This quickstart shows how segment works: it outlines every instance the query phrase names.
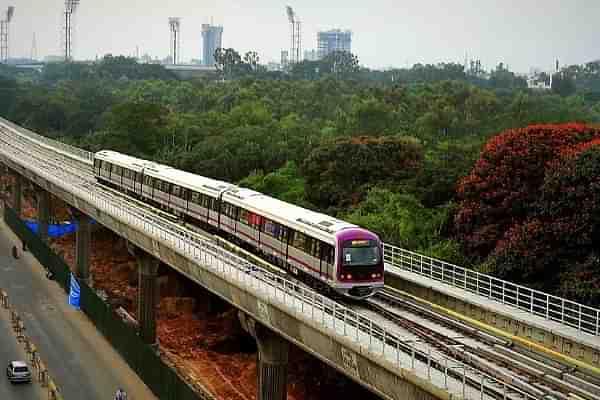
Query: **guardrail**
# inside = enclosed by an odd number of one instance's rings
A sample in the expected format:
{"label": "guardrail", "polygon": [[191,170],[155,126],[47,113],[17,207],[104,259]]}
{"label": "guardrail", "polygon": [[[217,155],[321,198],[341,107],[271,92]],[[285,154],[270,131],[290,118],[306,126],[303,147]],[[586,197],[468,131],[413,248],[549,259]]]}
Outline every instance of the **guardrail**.
{"label": "guardrail", "polygon": [[0,124],[7,126],[30,139],[38,142],[41,144],[60,150],[78,158],[87,163],[93,163],[93,153],[86,151],[74,146],[51,139],[35,133],[25,128],[19,126],[5,119],[0,118]]}
{"label": "guardrail", "polygon": [[484,274],[390,245],[384,244],[384,261],[397,268],[415,273],[476,294],[531,313],[573,327],[582,332],[600,336],[600,310],[595,308],[591,307],[506,281]]}
{"label": "guardrail", "polygon": [[[194,261],[198,266],[253,294],[263,302],[272,304],[299,318],[320,326],[331,334],[352,342],[359,348],[361,354],[370,353],[384,359],[398,369],[410,369],[421,378],[433,383],[445,381],[445,389],[449,390],[449,381],[454,382],[453,391],[461,393],[464,398],[484,398],[488,384],[508,390],[509,385],[479,371],[446,358],[438,358],[397,337],[389,330],[324,296],[280,276],[261,269],[245,259],[230,253],[217,245],[184,228],[164,220],[134,206],[120,198],[102,191],[92,190],[86,186],[86,181],[76,170],[65,165],[52,165],[42,158],[37,158],[30,152],[19,151],[12,154],[9,146],[2,146],[0,151],[22,167],[31,170],[56,186],[91,204],[99,210],[159,241],[185,257]],[[521,392],[522,398],[529,399],[533,397],[511,386],[509,390]],[[467,375],[480,377],[480,383],[473,385],[473,377],[467,382]],[[431,368],[436,365],[439,369]]]}

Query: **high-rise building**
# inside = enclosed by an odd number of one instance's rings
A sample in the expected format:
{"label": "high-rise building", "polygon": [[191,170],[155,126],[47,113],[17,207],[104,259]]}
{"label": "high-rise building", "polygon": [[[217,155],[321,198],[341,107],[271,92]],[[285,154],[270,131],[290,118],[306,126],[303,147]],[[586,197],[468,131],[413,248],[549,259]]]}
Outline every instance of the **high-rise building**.
{"label": "high-rise building", "polygon": [[348,30],[344,31],[337,29],[333,30],[318,32],[318,42],[317,46],[318,50],[318,57],[321,59],[334,51],[344,51],[351,52],[352,32]]}
{"label": "high-rise building", "polygon": [[215,65],[215,61],[214,56],[215,50],[222,47],[222,42],[223,26],[215,26],[208,24],[203,24],[202,27],[203,49],[202,58],[202,64],[209,66]]}

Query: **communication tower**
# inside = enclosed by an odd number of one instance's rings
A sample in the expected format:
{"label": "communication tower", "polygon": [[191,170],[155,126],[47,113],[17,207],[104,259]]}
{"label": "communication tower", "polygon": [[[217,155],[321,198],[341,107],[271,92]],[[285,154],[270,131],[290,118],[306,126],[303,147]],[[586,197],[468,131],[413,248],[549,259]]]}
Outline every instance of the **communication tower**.
{"label": "communication tower", "polygon": [[6,12],[4,20],[0,20],[0,62],[7,63],[9,56],[9,26],[14,14],[14,6],[9,6]]}
{"label": "communication tower", "polygon": [[289,58],[289,63],[293,64],[297,63],[301,61],[301,22],[298,17],[290,6],[287,6],[286,9],[291,31],[291,44]]}
{"label": "communication tower", "polygon": [[180,60],[180,35],[181,19],[177,17],[169,17],[170,37],[170,52],[171,60],[173,65],[177,65]]}
{"label": "communication tower", "polygon": [[74,30],[73,25],[73,17],[79,5],[80,0],[65,0],[64,21],[64,27],[63,31],[64,35],[64,42],[61,44],[64,50],[64,54],[65,62],[70,62],[73,58],[72,49],[73,51],[73,34]]}

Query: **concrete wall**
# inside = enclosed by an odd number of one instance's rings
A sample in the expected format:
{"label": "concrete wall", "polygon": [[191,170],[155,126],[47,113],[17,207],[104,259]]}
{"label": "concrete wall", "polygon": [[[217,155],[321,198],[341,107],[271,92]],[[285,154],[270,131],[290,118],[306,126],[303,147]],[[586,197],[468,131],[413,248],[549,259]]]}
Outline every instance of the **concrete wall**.
{"label": "concrete wall", "polygon": [[474,319],[504,332],[508,335],[513,335],[527,341],[545,347],[550,351],[546,354],[551,356],[550,352],[556,352],[594,367],[600,367],[600,338],[598,342],[598,347],[594,348],[577,342],[573,339],[556,331],[552,331],[522,320],[518,320],[509,314],[501,314],[484,308],[468,301],[468,297],[464,299],[459,299],[448,295],[432,287],[418,284],[414,282],[405,280],[392,274],[386,274],[386,284],[425,300],[461,314],[469,318]]}

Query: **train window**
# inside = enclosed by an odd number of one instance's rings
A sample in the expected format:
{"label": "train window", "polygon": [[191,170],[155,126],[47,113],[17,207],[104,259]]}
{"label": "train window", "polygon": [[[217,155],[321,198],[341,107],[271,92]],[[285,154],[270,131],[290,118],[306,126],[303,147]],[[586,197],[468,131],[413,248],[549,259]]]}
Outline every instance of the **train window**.
{"label": "train window", "polygon": [[300,250],[303,250],[305,245],[306,237],[303,233],[296,231],[294,233],[293,243],[293,247],[294,247]]}
{"label": "train window", "polygon": [[313,243],[312,254],[315,258],[320,258],[320,255],[321,243],[319,240],[313,239]]}
{"label": "train window", "polygon": [[288,228],[282,225],[278,236],[277,239],[281,241],[282,242],[286,243],[287,241],[288,232]]}
{"label": "train window", "polygon": [[322,252],[322,259],[328,264],[333,264],[334,256],[334,247],[328,244],[326,244],[322,243],[321,245],[323,249]]}
{"label": "train window", "polygon": [[103,162],[103,165],[102,166],[104,170],[109,171],[111,170],[111,164],[107,162]]}
{"label": "train window", "polygon": [[252,226],[256,229],[261,226],[263,218],[259,215],[249,212],[248,213],[248,224]]}
{"label": "train window", "polygon": [[314,239],[311,237],[306,235],[305,237],[304,246],[302,250],[306,253],[308,254],[312,254],[313,243]]}
{"label": "train window", "polygon": [[191,193],[190,198],[192,203],[196,204],[200,204],[200,202],[201,198],[199,193],[194,191],[189,192]]}
{"label": "train window", "polygon": [[277,223],[273,221],[268,219],[264,219],[264,232],[276,238],[279,236],[281,230],[281,226]]}
{"label": "train window", "polygon": [[228,217],[231,217],[231,205],[227,203],[223,202],[222,205],[221,210],[222,214]]}
{"label": "train window", "polygon": [[95,159],[94,160],[94,168],[96,169],[100,169],[101,167],[101,160]]}
{"label": "train window", "polygon": [[211,205],[211,198],[205,195],[201,195],[202,197],[202,203],[201,203],[204,208],[209,209],[210,209]]}
{"label": "train window", "polygon": [[240,208],[239,217],[239,221],[245,224],[248,224],[248,215],[249,215],[248,211],[242,208]]}
{"label": "train window", "polygon": [[152,186],[152,178],[149,176],[144,176],[144,184],[148,186]]}
{"label": "train window", "polygon": [[181,187],[177,185],[173,185],[173,195],[177,197],[181,197]]}
{"label": "train window", "polygon": [[181,188],[181,196],[180,194],[181,199],[182,199],[187,201],[188,197],[188,190],[184,188]]}

